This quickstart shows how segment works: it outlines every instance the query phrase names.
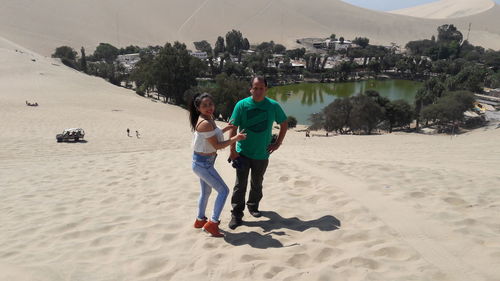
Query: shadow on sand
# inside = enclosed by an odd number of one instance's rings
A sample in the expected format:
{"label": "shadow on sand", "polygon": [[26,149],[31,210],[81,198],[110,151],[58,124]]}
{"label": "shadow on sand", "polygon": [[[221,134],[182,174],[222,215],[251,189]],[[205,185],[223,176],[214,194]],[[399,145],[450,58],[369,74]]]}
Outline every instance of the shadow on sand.
{"label": "shadow on sand", "polygon": [[267,234],[261,234],[253,231],[251,232],[241,232],[237,233],[225,232],[225,241],[235,246],[248,245],[252,247],[262,249],[288,247],[293,246],[298,244],[286,245],[285,247],[278,239],[273,238],[273,234],[277,236],[282,236],[287,235],[286,231],[273,231],[276,230],[281,230],[285,229],[302,232],[311,228],[316,228],[322,231],[333,231],[339,229],[341,222],[333,216],[327,215],[315,220],[303,221],[295,217],[291,218],[284,218],[277,213],[272,211],[262,211],[262,216],[269,219],[267,220],[246,222],[244,220],[243,225],[250,227],[259,227]]}

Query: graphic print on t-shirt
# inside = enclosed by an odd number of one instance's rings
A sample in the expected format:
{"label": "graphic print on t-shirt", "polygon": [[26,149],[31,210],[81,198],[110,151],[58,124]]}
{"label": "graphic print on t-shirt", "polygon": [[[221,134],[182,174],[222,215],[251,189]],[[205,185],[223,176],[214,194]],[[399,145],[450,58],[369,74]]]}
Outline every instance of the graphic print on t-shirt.
{"label": "graphic print on t-shirt", "polygon": [[247,113],[247,129],[253,132],[258,133],[263,132],[267,129],[268,119],[268,111],[257,108],[246,111],[248,112]]}

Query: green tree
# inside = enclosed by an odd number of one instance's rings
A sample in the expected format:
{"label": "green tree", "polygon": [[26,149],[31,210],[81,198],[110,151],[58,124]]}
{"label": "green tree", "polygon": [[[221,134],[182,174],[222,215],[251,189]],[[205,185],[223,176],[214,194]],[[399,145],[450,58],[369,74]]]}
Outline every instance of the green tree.
{"label": "green tree", "polygon": [[500,51],[497,51],[489,50],[485,52],[483,56],[484,62],[486,65],[490,67],[496,72],[500,69]]}
{"label": "green tree", "polygon": [[485,67],[475,64],[466,64],[462,69],[457,75],[451,76],[446,79],[445,83],[447,90],[452,91],[462,90],[466,90],[479,93],[482,92],[486,78],[490,72]]}
{"label": "green tree", "polygon": [[107,43],[100,43],[94,52],[93,56],[95,60],[103,60],[109,63],[113,62],[117,57],[119,53],[119,49],[118,49],[112,45]]}
{"label": "green tree", "polygon": [[121,82],[125,77],[124,70],[123,66],[119,65],[115,65],[114,63],[108,63],[101,61],[100,62],[96,62],[89,64],[88,70],[88,74],[104,78],[105,79],[112,84],[120,86]]}
{"label": "green tree", "polygon": [[441,97],[445,90],[445,86],[439,77],[434,77],[424,82],[423,87],[418,90],[415,99],[415,109],[417,122],[416,125],[417,131],[419,127],[420,116],[421,110],[425,107],[434,103]]}
{"label": "green tree", "polygon": [[381,63],[379,61],[375,60],[370,60],[370,62],[368,64],[368,69],[372,72],[376,74],[379,74],[381,71]]}
{"label": "green tree", "polygon": [[[146,49],[141,51],[140,56],[140,60],[135,66],[130,75],[130,79],[135,82],[136,86],[136,90],[137,94],[143,96],[152,91],[155,90],[155,82],[153,76],[153,63],[155,56],[156,51],[151,48]],[[158,50],[162,48],[160,47]]]}
{"label": "green tree", "polygon": [[209,90],[214,98],[214,102],[217,106],[215,115],[218,117],[220,116],[223,120],[228,121],[232,113],[237,102],[242,99],[249,95],[249,86],[247,80],[241,80],[233,76],[229,76],[224,73],[217,75],[215,79],[216,83],[216,87]]}
{"label": "green tree", "polygon": [[140,53],[141,49],[139,46],[138,46],[131,45],[124,48],[120,48],[119,51],[119,55],[130,54]]}
{"label": "green tree", "polygon": [[253,73],[261,75],[265,74],[267,71],[267,62],[270,57],[270,55],[265,53],[258,52],[258,53],[251,54],[247,56],[243,62],[243,66],[252,70]]}
{"label": "green tree", "polygon": [[243,50],[249,50],[250,48],[250,43],[248,39],[246,38],[244,38],[243,43],[243,47],[242,45]]}
{"label": "green tree", "polygon": [[365,95],[361,94],[351,98],[352,108],[349,122],[349,126],[352,131],[365,132],[363,133],[369,134],[373,131],[384,118],[384,113],[382,107],[376,103],[373,99]]}
{"label": "green tree", "polygon": [[429,51],[433,48],[437,46],[436,42],[431,40],[424,39],[424,40],[411,41],[407,43],[405,47],[410,51],[410,54],[415,55],[420,55],[418,56],[424,55],[428,55]]}
{"label": "green tree", "polygon": [[309,120],[311,124],[308,128],[308,129],[313,130],[319,130],[324,128],[325,124],[324,116],[323,112],[320,112],[311,114],[308,120]]}
{"label": "green tree", "polygon": [[327,131],[334,131],[339,132],[343,134],[350,132],[349,124],[352,110],[353,106],[350,98],[340,98],[335,100],[324,108],[322,112],[323,118],[323,128]]}
{"label": "green tree", "polygon": [[365,95],[369,97],[378,104],[381,108],[385,108],[387,104],[391,103],[389,102],[391,101],[387,98],[380,95],[379,92],[370,89],[365,91],[364,94]]}
{"label": "green tree", "polygon": [[463,34],[452,24],[444,24],[446,25],[439,26],[438,29],[438,42],[443,43],[456,42],[461,45],[463,38]]}
{"label": "green tree", "polygon": [[240,77],[248,76],[246,74],[245,67],[241,64],[236,63],[229,61],[225,63],[223,68],[222,73],[225,73],[230,76],[232,75]]}
{"label": "green tree", "polygon": [[431,121],[439,125],[452,126],[457,122],[464,120],[464,112],[473,108],[475,99],[473,93],[466,91],[457,91],[455,92],[448,92],[442,97],[434,104],[427,107],[422,111],[422,115],[425,120]]}
{"label": "green tree", "polygon": [[194,42],[195,48],[199,51],[208,53],[207,54],[207,56],[211,72],[213,76],[216,75],[216,69],[214,63],[214,52],[210,43],[205,40],[200,41]]}
{"label": "green tree", "polygon": [[244,50],[244,43],[245,45],[244,39],[241,32],[233,29],[233,30],[227,33],[226,36],[226,46],[227,50],[229,53],[238,57],[238,62],[242,62],[241,61],[242,50]]}
{"label": "green tree", "polygon": [[176,42],[173,44],[167,43],[159,52],[153,61],[152,72],[153,83],[158,93],[171,99],[177,105],[185,104],[184,97],[184,92],[197,84],[196,79],[202,72],[206,70],[206,65],[200,60],[194,57],[189,54],[185,44]]}
{"label": "green tree", "polygon": [[53,58],[60,58],[62,63],[69,67],[77,69],[77,65],[76,61],[77,53],[74,49],[68,46],[63,46],[56,48],[54,53],[52,55]]}
{"label": "green tree", "polygon": [[303,58],[306,52],[305,48],[295,48],[297,49],[287,50],[286,51],[286,55],[291,58],[294,59],[298,59]]}
{"label": "green tree", "polygon": [[369,39],[365,37],[356,37],[352,42],[355,44],[359,45],[360,47],[364,49],[365,48],[369,45]]}
{"label": "green tree", "polygon": [[262,52],[269,53],[273,53],[274,48],[275,44],[274,41],[269,41],[271,42],[263,42],[256,46],[256,50]]}
{"label": "green tree", "polygon": [[348,80],[350,74],[356,69],[358,65],[354,62],[348,62],[344,61],[339,64],[341,65],[336,66],[334,69],[335,72],[338,73],[338,78],[340,81],[344,81]]}
{"label": "green tree", "polygon": [[394,127],[400,127],[409,126],[413,119],[413,110],[410,104],[403,100],[397,100],[392,102],[390,102],[385,105],[385,117],[388,122],[389,126],[389,131],[391,134]]}
{"label": "green tree", "polygon": [[273,49],[273,53],[278,54],[285,54],[286,50],[286,47],[285,46],[280,44],[276,44]]}
{"label": "green tree", "polygon": [[84,47],[82,45],[81,50],[81,55],[80,64],[80,68],[84,73],[88,73],[87,59],[86,56]]}
{"label": "green tree", "polygon": [[197,50],[202,52],[206,52],[207,54],[207,55],[211,56],[213,54],[213,50],[210,44],[205,40],[200,41],[194,42],[194,45]]}
{"label": "green tree", "polygon": [[287,121],[289,130],[291,128],[295,128],[297,125],[297,119],[293,116],[288,116]]}
{"label": "green tree", "polygon": [[76,59],[77,53],[74,49],[68,46],[62,46],[57,48],[56,48],[54,53],[52,55],[53,58],[64,58],[73,61]]}
{"label": "green tree", "polygon": [[485,80],[485,85],[491,88],[500,88],[500,72],[491,72],[487,77]]}
{"label": "green tree", "polygon": [[214,51],[214,57],[218,57],[220,53],[221,54],[224,53],[226,50],[224,38],[220,36],[218,36],[218,37],[215,44]]}

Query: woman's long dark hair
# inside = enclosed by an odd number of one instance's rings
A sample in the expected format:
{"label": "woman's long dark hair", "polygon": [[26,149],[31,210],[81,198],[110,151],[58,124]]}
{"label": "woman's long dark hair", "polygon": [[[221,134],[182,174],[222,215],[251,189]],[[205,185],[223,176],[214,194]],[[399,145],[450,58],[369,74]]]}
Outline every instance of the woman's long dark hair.
{"label": "woman's long dark hair", "polygon": [[210,94],[206,93],[199,93],[194,95],[189,103],[188,110],[189,108],[189,116],[191,128],[192,131],[195,131],[199,116],[200,116],[200,111],[199,113],[198,107],[200,106],[201,102],[204,98],[209,98],[213,101],[214,100],[212,96]]}

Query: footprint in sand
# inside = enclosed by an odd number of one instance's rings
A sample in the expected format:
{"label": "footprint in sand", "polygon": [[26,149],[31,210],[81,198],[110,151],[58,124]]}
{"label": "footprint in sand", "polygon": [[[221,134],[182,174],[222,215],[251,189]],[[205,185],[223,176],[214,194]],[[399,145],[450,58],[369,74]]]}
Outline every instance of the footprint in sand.
{"label": "footprint in sand", "polygon": [[150,259],[144,262],[143,261],[141,265],[142,269],[139,272],[139,276],[144,276],[159,272],[168,265],[168,260],[163,258],[150,258]]}
{"label": "footprint in sand", "polygon": [[307,260],[308,262],[310,259],[309,255],[305,254],[295,254],[285,262],[287,263],[287,264],[295,268],[304,268],[308,266]]}
{"label": "footprint in sand", "polygon": [[330,260],[331,259],[336,255],[335,251],[331,248],[323,248],[319,253],[314,259],[315,262],[319,262],[319,263]]}
{"label": "footprint in sand", "polygon": [[284,182],[288,181],[289,179],[289,177],[287,176],[281,176],[279,179],[279,181]]}
{"label": "footprint in sand", "polygon": [[268,279],[273,279],[274,277],[285,269],[284,267],[274,266],[273,265],[264,275],[264,277]]}
{"label": "footprint in sand", "polygon": [[294,183],[294,186],[297,187],[306,187],[310,184],[308,182],[300,180],[296,180]]}
{"label": "footprint in sand", "polygon": [[265,259],[259,256],[255,255],[243,254],[245,255],[241,256],[240,261],[243,262],[247,262],[260,260],[264,260]]}
{"label": "footprint in sand", "polygon": [[379,269],[380,265],[376,260],[358,257],[355,257],[353,258],[345,259],[340,261],[335,264],[335,266],[339,267],[346,266],[353,266],[357,268],[367,268],[373,270]]}
{"label": "footprint in sand", "polygon": [[444,198],[443,200],[448,203],[455,206],[464,205],[467,203],[467,202],[459,198],[451,197],[446,197],[448,198]]}
{"label": "footprint in sand", "polygon": [[402,261],[407,261],[411,259],[415,259],[419,258],[415,255],[411,255],[411,251],[406,251],[396,247],[384,247],[374,252],[375,257],[386,257],[397,260]]}
{"label": "footprint in sand", "polygon": [[421,192],[411,192],[410,195],[412,198],[421,198],[425,197],[425,193]]}
{"label": "footprint in sand", "polygon": [[495,252],[491,254],[490,255],[490,256],[496,259],[500,259],[500,252]]}

